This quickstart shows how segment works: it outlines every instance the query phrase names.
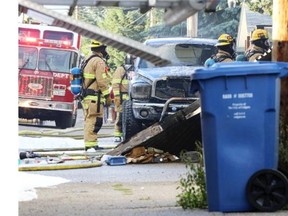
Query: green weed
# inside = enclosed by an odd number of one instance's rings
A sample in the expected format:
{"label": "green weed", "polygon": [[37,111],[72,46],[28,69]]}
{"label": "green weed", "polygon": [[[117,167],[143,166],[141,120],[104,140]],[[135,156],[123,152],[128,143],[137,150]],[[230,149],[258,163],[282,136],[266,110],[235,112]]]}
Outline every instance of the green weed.
{"label": "green weed", "polygon": [[207,198],[206,185],[204,164],[202,155],[203,155],[201,143],[197,142],[196,144],[198,153],[200,154],[199,162],[195,163],[192,158],[186,155],[183,151],[180,156],[181,160],[184,162],[187,169],[186,175],[181,177],[180,184],[181,185],[176,188],[181,190],[181,193],[177,195],[177,204],[181,206],[184,209],[190,209],[199,208],[206,209],[208,205],[207,202]]}

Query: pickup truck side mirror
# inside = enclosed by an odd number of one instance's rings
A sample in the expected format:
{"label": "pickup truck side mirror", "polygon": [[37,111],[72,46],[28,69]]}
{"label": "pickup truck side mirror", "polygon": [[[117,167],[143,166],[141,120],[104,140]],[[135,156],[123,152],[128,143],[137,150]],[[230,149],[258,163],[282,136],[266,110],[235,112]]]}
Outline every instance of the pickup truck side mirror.
{"label": "pickup truck side mirror", "polygon": [[125,58],[125,64],[128,65],[134,65],[135,61],[137,57],[135,55],[127,54]]}

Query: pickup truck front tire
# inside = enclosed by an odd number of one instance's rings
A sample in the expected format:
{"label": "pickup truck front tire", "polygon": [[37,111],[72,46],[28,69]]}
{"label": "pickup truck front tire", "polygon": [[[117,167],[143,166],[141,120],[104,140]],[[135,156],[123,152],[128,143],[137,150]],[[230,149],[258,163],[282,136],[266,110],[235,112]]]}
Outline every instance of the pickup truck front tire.
{"label": "pickup truck front tire", "polygon": [[138,121],[135,118],[133,114],[132,101],[130,100],[125,100],[122,105],[123,109],[122,118],[122,125],[123,141],[124,141],[130,138],[142,130],[142,123]]}

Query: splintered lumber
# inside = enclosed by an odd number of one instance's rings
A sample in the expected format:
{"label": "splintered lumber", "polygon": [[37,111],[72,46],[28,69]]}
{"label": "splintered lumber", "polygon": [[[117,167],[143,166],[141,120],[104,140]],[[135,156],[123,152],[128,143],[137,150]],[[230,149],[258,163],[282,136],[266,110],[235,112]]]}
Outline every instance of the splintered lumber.
{"label": "splintered lumber", "polygon": [[111,151],[106,154],[111,155],[124,155],[129,152],[134,148],[140,146],[144,146],[145,148],[152,147],[156,148],[177,156],[181,156],[180,155],[182,151],[196,151],[196,141],[202,142],[201,135],[201,122],[200,115],[201,111],[199,99],[187,107],[179,111],[172,115],[168,116],[161,121],[154,124],[131,137],[130,139],[126,140],[118,145]]}

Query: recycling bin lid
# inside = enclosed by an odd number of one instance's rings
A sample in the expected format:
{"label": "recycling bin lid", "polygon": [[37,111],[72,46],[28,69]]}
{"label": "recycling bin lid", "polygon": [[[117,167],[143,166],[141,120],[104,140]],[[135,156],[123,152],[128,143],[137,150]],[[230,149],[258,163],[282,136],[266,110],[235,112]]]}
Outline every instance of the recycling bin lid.
{"label": "recycling bin lid", "polygon": [[286,62],[230,62],[224,63],[216,63],[212,66],[208,68],[205,68],[195,69],[194,73],[191,74],[191,79],[194,80],[209,79],[218,77],[237,76],[257,75],[270,74],[278,74],[280,75],[283,69],[288,70],[288,63]]}

